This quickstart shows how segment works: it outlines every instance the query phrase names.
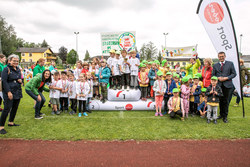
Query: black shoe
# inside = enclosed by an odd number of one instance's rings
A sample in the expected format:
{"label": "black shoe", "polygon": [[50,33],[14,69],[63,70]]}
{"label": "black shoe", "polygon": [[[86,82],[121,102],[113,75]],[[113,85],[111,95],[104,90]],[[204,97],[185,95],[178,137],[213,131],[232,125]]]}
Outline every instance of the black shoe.
{"label": "black shoe", "polygon": [[11,127],[14,126],[21,126],[18,124],[13,123],[15,124],[11,125],[13,124],[9,124],[7,125]]}
{"label": "black shoe", "polygon": [[47,106],[51,108],[51,104],[47,104],[49,105]]}
{"label": "black shoe", "polygon": [[218,116],[217,119],[222,119],[222,116]]}
{"label": "black shoe", "polygon": [[40,116],[35,116],[35,119],[43,119],[43,117],[39,115]]}
{"label": "black shoe", "polygon": [[39,114],[40,116],[44,116],[45,114],[40,112]]}
{"label": "black shoe", "polygon": [[224,118],[223,121],[224,123],[228,123],[228,122],[227,118]]}
{"label": "black shoe", "polygon": [[217,124],[217,120],[214,120],[214,124]]}
{"label": "black shoe", "polygon": [[0,132],[0,134],[6,134],[8,132],[4,129],[1,129]]}
{"label": "black shoe", "polygon": [[88,110],[87,111],[88,113],[92,113],[92,111]]}
{"label": "black shoe", "polygon": [[207,123],[209,124],[210,123],[210,119],[207,119]]}

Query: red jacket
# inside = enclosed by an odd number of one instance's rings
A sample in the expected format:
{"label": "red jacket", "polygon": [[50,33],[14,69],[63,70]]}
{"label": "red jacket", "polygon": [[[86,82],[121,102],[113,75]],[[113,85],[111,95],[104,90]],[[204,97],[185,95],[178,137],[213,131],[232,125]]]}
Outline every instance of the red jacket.
{"label": "red jacket", "polygon": [[82,74],[83,72],[86,76],[86,73],[90,70],[86,69],[83,68],[81,72]]}
{"label": "red jacket", "polygon": [[212,72],[213,68],[212,67],[208,67],[208,68],[205,73],[205,65],[202,69],[202,71],[203,83],[204,87],[208,87],[211,83]]}

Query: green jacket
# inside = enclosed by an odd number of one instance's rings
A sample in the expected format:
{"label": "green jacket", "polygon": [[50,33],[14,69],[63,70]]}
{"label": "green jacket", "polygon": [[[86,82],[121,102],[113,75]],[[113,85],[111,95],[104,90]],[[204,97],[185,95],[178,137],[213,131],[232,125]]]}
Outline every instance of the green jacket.
{"label": "green jacket", "polygon": [[[36,95],[39,95],[38,88],[40,87],[42,79],[42,74],[38,74],[34,77],[26,84],[25,89],[31,91]],[[45,87],[44,86],[46,85],[44,84],[42,88],[39,88],[47,92],[49,92],[49,89]]]}
{"label": "green jacket", "polygon": [[0,65],[0,77],[1,75],[1,74],[4,68],[4,66],[1,62]]}
{"label": "green jacket", "polygon": [[44,73],[42,72],[46,69],[45,68],[44,66],[41,67],[38,63],[35,68],[33,70],[33,77],[37,75],[39,73]]}
{"label": "green jacket", "polygon": [[199,59],[197,57],[196,62],[195,64],[190,64],[190,63],[186,65],[186,76],[191,75],[192,77],[196,76],[194,75],[198,73],[198,69],[201,65],[201,63]]}

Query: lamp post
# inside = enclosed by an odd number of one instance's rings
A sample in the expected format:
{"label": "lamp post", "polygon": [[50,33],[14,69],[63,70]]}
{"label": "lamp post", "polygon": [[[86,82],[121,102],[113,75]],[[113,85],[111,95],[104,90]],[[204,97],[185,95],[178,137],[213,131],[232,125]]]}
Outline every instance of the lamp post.
{"label": "lamp post", "polygon": [[76,50],[78,56],[78,36],[79,32],[74,32],[74,33],[76,36]]}
{"label": "lamp post", "polygon": [[166,36],[170,33],[163,33],[163,34],[165,37],[165,49],[166,47]]}
{"label": "lamp post", "polygon": [[243,54],[241,52],[242,40],[243,34],[240,34],[240,54]]}

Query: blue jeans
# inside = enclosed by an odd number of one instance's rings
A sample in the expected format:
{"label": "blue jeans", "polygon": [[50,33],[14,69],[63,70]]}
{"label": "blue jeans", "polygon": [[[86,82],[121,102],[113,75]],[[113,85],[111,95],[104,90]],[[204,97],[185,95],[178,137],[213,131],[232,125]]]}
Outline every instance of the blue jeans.
{"label": "blue jeans", "polygon": [[41,97],[41,101],[38,101],[37,98],[38,96],[33,93],[32,91],[28,90],[25,89],[26,93],[32,98],[36,101],[35,110],[35,116],[39,116],[40,114],[40,112],[46,100],[42,93],[43,92],[39,92],[39,94]]}
{"label": "blue jeans", "polygon": [[205,109],[204,110],[205,104],[204,100],[199,106],[198,104],[197,110],[200,111],[201,109],[202,113]]}
{"label": "blue jeans", "polygon": [[86,111],[89,111],[89,103],[91,99],[90,97],[87,98],[86,107]]}

